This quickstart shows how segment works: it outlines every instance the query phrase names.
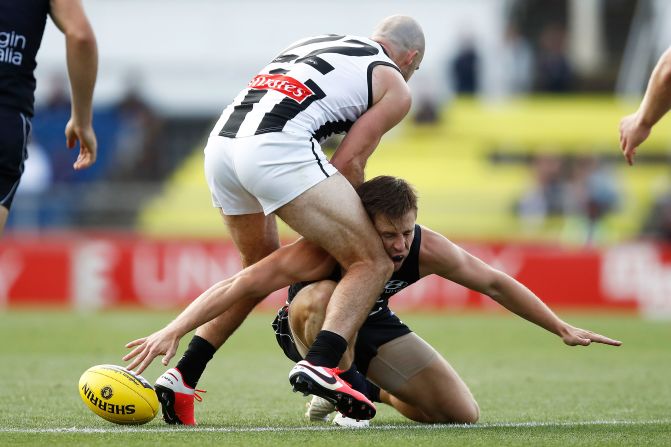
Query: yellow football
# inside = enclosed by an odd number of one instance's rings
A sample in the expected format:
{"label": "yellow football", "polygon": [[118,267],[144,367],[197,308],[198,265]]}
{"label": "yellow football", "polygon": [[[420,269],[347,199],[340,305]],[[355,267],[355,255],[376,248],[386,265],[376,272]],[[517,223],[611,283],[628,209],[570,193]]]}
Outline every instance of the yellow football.
{"label": "yellow football", "polygon": [[154,388],[142,377],[122,367],[114,365],[97,365],[90,368],[83,373],[79,381],[79,393],[85,404],[96,414],[106,420],[119,424],[143,424],[149,422],[157,415],[159,408],[159,402]]}

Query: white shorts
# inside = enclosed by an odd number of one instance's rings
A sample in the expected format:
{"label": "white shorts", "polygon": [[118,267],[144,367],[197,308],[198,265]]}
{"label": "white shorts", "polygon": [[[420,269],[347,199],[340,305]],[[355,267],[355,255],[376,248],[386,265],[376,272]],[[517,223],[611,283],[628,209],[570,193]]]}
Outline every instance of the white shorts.
{"label": "white shorts", "polygon": [[318,143],[309,137],[281,132],[274,132],[240,138],[230,138],[214,135],[209,138],[205,151],[205,176],[212,195],[213,206],[223,209],[225,215],[239,215],[263,212],[267,215],[293,200],[307,190],[332,175],[338,172],[327,159]]}

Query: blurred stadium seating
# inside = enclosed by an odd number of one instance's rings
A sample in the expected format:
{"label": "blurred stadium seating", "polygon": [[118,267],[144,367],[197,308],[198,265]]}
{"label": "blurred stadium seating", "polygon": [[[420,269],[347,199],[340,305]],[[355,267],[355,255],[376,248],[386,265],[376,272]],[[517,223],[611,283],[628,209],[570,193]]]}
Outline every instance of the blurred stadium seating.
{"label": "blurred stadium seating", "polygon": [[[570,244],[581,244],[581,234],[567,234],[568,218],[552,218],[536,229],[522,228],[520,221],[513,211],[516,200],[534,182],[530,161],[534,155],[547,152],[570,158],[590,156],[600,157],[616,178],[621,195],[620,206],[604,219],[601,243],[611,243],[635,238],[656,193],[668,184],[668,144],[671,133],[671,124],[663,122],[651,138],[634,169],[624,163],[619,153],[615,131],[619,118],[632,108],[630,104],[620,103],[610,96],[584,96],[536,97],[491,104],[470,99],[459,99],[444,107],[439,123],[417,125],[409,121],[386,137],[368,163],[367,177],[386,174],[404,177],[416,186],[421,195],[419,221],[458,240],[513,241],[564,241]],[[199,145],[169,180],[160,195],[150,202],[140,214],[138,227],[144,234],[167,236],[221,235],[223,230],[218,216],[212,209],[202,171],[202,149]]]}
{"label": "blurred stadium seating", "polygon": [[[69,168],[74,156],[64,148],[62,133],[69,107],[64,88],[62,35],[49,23],[39,56],[37,101],[39,109],[34,122],[34,151],[28,163],[42,160],[42,170],[29,166],[11,213],[5,243],[0,249],[0,303],[36,303],[44,299],[89,307],[134,303],[149,306],[182,305],[209,284],[240,268],[220,217],[213,209],[203,175],[203,149],[207,135],[222,108],[278,46],[305,35],[345,30],[365,34],[382,16],[404,10],[422,22],[429,42],[421,70],[410,82],[415,104],[410,116],[385,137],[367,165],[367,177],[386,174],[407,178],[420,194],[420,222],[473,249],[482,258],[535,286],[550,303],[618,308],[670,311],[666,244],[671,240],[671,118],[661,121],[638,155],[635,168],[627,166],[619,152],[617,126],[621,117],[635,110],[656,57],[670,43],[664,20],[671,18],[671,4],[663,0],[561,1],[519,0],[425,1],[375,0],[356,4],[358,14],[352,15],[349,8],[332,8],[326,24],[319,8],[306,9],[300,0],[288,0],[284,8],[256,13],[260,26],[249,36],[248,5],[243,0],[171,2],[161,20],[147,24],[145,17],[157,10],[158,0],[99,0],[86,5],[99,38],[101,60],[94,119],[100,144],[100,159],[93,170],[75,173]],[[405,301],[408,306],[458,307],[487,302],[449,285],[428,281]],[[668,220],[655,244],[628,245],[637,241],[660,197],[668,196]],[[563,289],[549,285],[556,272],[575,279]],[[278,28],[274,24],[294,20],[298,10],[303,26]],[[231,36],[243,36],[221,54],[219,42],[228,42]],[[296,234],[281,225],[282,238],[290,241]]]}

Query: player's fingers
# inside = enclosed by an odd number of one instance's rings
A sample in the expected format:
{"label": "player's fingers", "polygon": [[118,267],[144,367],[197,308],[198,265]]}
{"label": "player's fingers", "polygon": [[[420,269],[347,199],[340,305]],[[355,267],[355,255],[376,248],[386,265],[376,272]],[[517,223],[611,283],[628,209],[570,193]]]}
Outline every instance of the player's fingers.
{"label": "player's fingers", "polygon": [[156,356],[155,354],[148,353],[147,355],[141,363],[134,372],[137,374],[142,374],[142,373],[151,363]]}
{"label": "player's fingers", "polygon": [[142,344],[146,341],[147,337],[142,337],[144,338],[137,339],[130,342],[125,345],[126,348],[129,348],[141,345]]}
{"label": "player's fingers", "polygon": [[627,142],[625,142],[625,145],[623,151],[624,156],[629,165],[633,165],[633,160],[635,153],[635,147],[628,146]]}
{"label": "player's fingers", "polygon": [[169,362],[174,356],[175,355],[177,346],[174,343],[167,351],[163,359],[162,360],[163,366],[167,366]]}
{"label": "player's fingers", "polygon": [[75,146],[77,139],[76,135],[73,133],[66,133],[66,144],[69,149],[73,149]]}
{"label": "player's fingers", "polygon": [[122,356],[122,360],[127,361],[137,356],[145,349],[145,345],[142,345],[137,347],[123,357]]}
{"label": "player's fingers", "polygon": [[133,371],[143,360],[146,356],[146,352],[145,352],[135,358],[128,366],[127,364],[127,369]]}
{"label": "player's fingers", "polygon": [[590,336],[591,340],[598,343],[606,344],[614,346],[621,346],[622,342],[618,340],[613,339],[603,336],[599,334],[592,333]]}
{"label": "player's fingers", "polygon": [[89,153],[88,152],[80,151],[80,153],[77,159],[73,165],[74,169],[78,170],[85,169],[89,167],[93,164]]}

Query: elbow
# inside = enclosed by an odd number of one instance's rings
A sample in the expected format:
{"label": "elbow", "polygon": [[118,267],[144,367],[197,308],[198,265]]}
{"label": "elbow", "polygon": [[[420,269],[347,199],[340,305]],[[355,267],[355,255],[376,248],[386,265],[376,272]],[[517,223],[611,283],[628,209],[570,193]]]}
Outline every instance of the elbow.
{"label": "elbow", "polygon": [[504,278],[500,277],[497,275],[487,282],[487,283],[481,292],[482,293],[488,296],[493,300],[500,303],[504,295],[503,288]]}
{"label": "elbow", "polygon": [[662,57],[659,62],[656,68],[657,76],[661,83],[665,86],[671,86],[671,51],[667,51]]}
{"label": "elbow", "polygon": [[69,46],[73,46],[78,49],[91,51],[96,49],[97,44],[96,40],[95,35],[90,27],[82,27],[80,28],[73,29],[66,32],[66,39]]}
{"label": "elbow", "polygon": [[658,68],[658,76],[661,83],[666,87],[671,88],[671,56],[662,60]]}
{"label": "elbow", "polygon": [[501,304],[502,294],[498,288],[493,287],[489,289],[484,293],[488,296],[493,300]]}

